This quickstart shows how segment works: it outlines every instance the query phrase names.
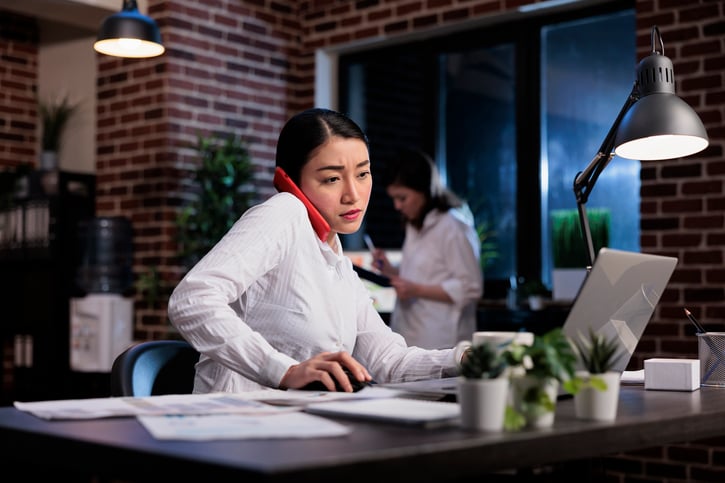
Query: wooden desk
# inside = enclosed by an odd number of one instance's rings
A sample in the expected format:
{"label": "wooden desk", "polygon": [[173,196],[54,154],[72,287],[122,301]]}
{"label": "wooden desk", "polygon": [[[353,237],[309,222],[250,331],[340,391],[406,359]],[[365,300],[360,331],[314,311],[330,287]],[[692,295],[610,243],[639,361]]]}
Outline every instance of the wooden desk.
{"label": "wooden desk", "polygon": [[137,481],[150,480],[162,481],[185,480],[192,474],[203,475],[204,481],[267,482],[374,482],[382,475],[400,475],[396,481],[443,481],[511,468],[521,468],[570,460],[578,460],[672,443],[696,440],[725,434],[725,389],[703,388],[694,392],[647,391],[640,387],[623,387],[617,420],[608,424],[575,420],[573,399],[559,401],[555,425],[551,429],[491,434],[466,432],[458,428],[424,429],[373,423],[351,422],[353,433],[344,437],[297,440],[244,440],[201,442],[171,442],[154,440],[134,418],[121,418],[84,421],[45,421],[11,407],[0,408],[0,441],[4,442],[3,471],[9,472],[13,463],[20,469],[41,466],[60,471],[72,471]]}

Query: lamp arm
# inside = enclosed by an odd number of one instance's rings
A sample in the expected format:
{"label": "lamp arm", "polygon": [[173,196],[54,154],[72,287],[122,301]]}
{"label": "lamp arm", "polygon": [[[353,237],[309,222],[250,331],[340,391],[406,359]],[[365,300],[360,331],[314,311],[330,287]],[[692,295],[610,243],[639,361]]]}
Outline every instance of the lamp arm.
{"label": "lamp arm", "polygon": [[617,132],[624,116],[629,109],[640,97],[638,83],[635,82],[631,91],[624,104],[594,157],[584,170],[577,173],[573,185],[573,189],[578,209],[582,234],[586,246],[587,262],[587,270],[591,269],[595,258],[595,252],[587,214],[585,206],[588,200],[589,195],[600,175],[614,156],[614,143]]}

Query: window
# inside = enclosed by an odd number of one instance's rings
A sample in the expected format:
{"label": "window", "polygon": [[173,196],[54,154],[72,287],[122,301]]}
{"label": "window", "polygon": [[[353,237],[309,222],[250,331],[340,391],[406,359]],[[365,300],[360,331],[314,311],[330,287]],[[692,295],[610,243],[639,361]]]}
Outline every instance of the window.
{"label": "window", "polygon": [[[416,144],[434,156],[449,187],[468,201],[481,229],[490,231],[498,256],[484,268],[486,297],[503,298],[511,276],[541,278],[549,285],[553,266],[550,216],[554,210],[577,210],[572,185],[575,177],[593,158],[632,87],[635,76],[635,15],[630,2],[615,2],[607,6],[520,19],[515,26],[510,23],[387,48],[340,56],[340,107],[362,125],[370,137],[374,177],[400,144]],[[609,247],[639,250],[639,163],[616,158],[598,181],[586,209],[604,208],[612,212]],[[380,247],[400,248],[404,231],[383,187],[375,184],[365,229]],[[359,249],[363,243],[354,237],[342,239],[347,249]]]}

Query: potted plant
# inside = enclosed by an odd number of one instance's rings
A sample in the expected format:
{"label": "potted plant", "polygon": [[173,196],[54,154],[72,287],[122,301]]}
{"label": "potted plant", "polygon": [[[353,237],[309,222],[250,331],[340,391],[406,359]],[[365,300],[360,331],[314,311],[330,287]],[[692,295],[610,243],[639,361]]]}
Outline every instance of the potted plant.
{"label": "potted plant", "polygon": [[504,426],[504,418],[509,385],[507,374],[507,363],[501,351],[491,343],[482,343],[468,348],[461,363],[457,397],[461,408],[461,426],[467,429],[489,431],[501,431]]}
{"label": "potted plant", "polygon": [[602,334],[590,329],[588,335],[579,334],[579,339],[571,341],[583,369],[576,371],[575,377],[565,382],[565,387],[568,392],[574,395],[576,416],[581,419],[610,421],[616,419],[620,385],[620,372],[611,370],[621,354],[615,337],[608,339]]}
{"label": "potted plant", "polygon": [[196,184],[196,195],[187,205],[183,207],[176,218],[177,240],[179,244],[181,261],[187,268],[192,266],[213,247],[251,205],[251,195],[248,185],[252,182],[254,172],[246,144],[237,137],[203,137],[199,136],[196,149],[201,159],[200,165],[194,174],[194,180]]}
{"label": "potted plant", "polygon": [[544,299],[550,295],[550,292],[544,283],[539,279],[527,279],[521,286],[521,295],[528,300],[530,310],[535,311],[542,310],[544,303]]}
{"label": "potted plant", "polygon": [[68,98],[66,97],[56,102],[50,102],[38,101],[38,111],[42,122],[41,131],[41,152],[40,168],[44,170],[52,170],[56,169],[58,164],[57,157],[60,150],[62,135],[69,120],[76,110],[77,106],[69,102]]}
{"label": "potted plant", "polygon": [[[553,299],[558,300],[573,300],[577,293],[587,273],[587,265],[586,248],[581,229],[578,210],[552,210],[551,215],[551,223],[553,266],[552,280],[553,290]],[[601,247],[609,245],[610,210],[606,209],[598,209],[594,208],[587,211],[594,249],[598,251]]]}
{"label": "potted plant", "polygon": [[511,404],[507,411],[505,426],[512,431],[525,427],[541,428],[552,426],[554,419],[559,385],[573,377],[577,359],[571,344],[561,328],[556,328],[542,335],[535,335],[532,345],[511,344],[503,353],[508,364],[512,367],[511,378]]}

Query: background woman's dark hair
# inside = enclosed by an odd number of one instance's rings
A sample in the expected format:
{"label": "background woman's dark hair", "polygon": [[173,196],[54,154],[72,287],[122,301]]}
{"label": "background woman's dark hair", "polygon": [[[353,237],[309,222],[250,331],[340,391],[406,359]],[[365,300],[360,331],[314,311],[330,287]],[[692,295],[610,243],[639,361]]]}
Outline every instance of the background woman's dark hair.
{"label": "background woman's dark hair", "polygon": [[420,229],[426,214],[433,209],[446,212],[450,208],[462,206],[463,202],[458,196],[443,185],[438,171],[432,158],[420,149],[412,147],[399,148],[394,158],[387,162],[383,176],[383,184],[386,188],[391,185],[397,185],[406,187],[421,193],[426,197],[426,203],[418,220],[406,220]]}
{"label": "background woman's dark hair", "polygon": [[282,168],[297,185],[300,181],[301,169],[309,160],[315,151],[331,137],[335,136],[359,139],[369,145],[367,137],[360,127],[347,116],[339,112],[322,108],[312,108],[299,113],[292,117],[285,125],[279,135],[276,151],[276,165]]}

